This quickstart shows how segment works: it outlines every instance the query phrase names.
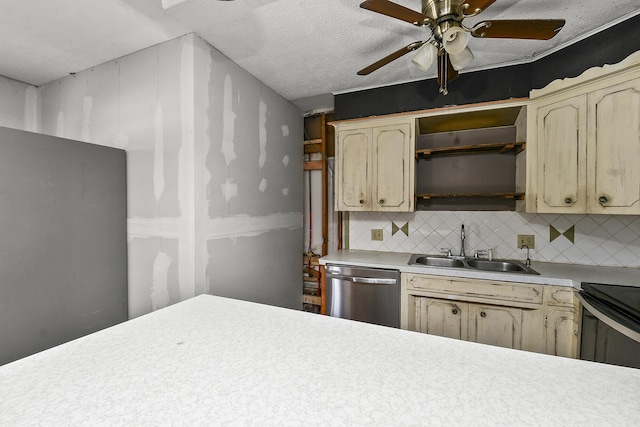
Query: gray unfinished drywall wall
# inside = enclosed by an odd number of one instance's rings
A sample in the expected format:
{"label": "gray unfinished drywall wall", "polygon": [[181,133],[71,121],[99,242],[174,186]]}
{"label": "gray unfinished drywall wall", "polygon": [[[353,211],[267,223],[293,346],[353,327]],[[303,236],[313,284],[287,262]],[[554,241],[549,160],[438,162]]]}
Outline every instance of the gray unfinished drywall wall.
{"label": "gray unfinished drywall wall", "polygon": [[300,272],[301,268],[303,205],[303,144],[303,117],[299,109],[200,39],[196,38],[196,132],[202,132],[198,147],[196,175],[196,190],[197,221],[202,223],[196,242],[196,264],[198,273],[205,273],[205,290],[213,294],[300,309],[302,304]]}
{"label": "gray unfinished drywall wall", "polygon": [[125,149],[127,153],[128,236],[129,258],[129,315],[135,317],[195,295],[192,283],[191,242],[185,237],[193,233],[193,220],[188,201],[193,190],[190,178],[194,172],[192,159],[183,154],[193,146],[193,133],[186,130],[192,127],[192,114],[185,113],[185,104],[192,104],[193,86],[183,83],[193,75],[193,63],[183,53],[192,49],[191,37],[184,37],[124,57],[45,85],[39,88],[41,128],[44,133]]}
{"label": "gray unfinished drywall wall", "polygon": [[38,113],[37,92],[36,87],[10,79],[0,76],[0,126],[16,129],[38,132]]}
{"label": "gray unfinished drywall wall", "polygon": [[[196,36],[191,34],[104,64],[38,88],[40,124],[43,133],[126,149],[128,181],[129,315],[135,317],[204,292],[228,295],[254,295],[251,299],[278,305],[301,308],[300,268],[302,244],[302,114],[297,108]],[[257,267],[240,269],[226,262],[240,255],[214,249],[216,241],[225,246],[239,237],[249,239],[255,237],[259,244],[247,244],[242,256],[272,267],[277,271],[296,271],[265,276],[265,270]],[[216,277],[226,277],[229,270],[236,274],[235,284],[218,284]],[[242,293],[227,292],[228,286],[243,288]],[[263,252],[271,239],[274,243],[271,251]],[[294,249],[281,250],[284,241]],[[227,165],[228,156],[236,157]]]}
{"label": "gray unfinished drywall wall", "polygon": [[10,361],[127,320],[126,190],[125,151],[0,127],[0,272],[0,365]]}

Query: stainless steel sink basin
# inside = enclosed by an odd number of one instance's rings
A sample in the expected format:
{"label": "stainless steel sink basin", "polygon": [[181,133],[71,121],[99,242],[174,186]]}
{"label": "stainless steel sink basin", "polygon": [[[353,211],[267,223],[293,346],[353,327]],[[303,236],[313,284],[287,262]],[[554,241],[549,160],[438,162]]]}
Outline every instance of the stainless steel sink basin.
{"label": "stainless steel sink basin", "polygon": [[467,265],[471,268],[487,271],[506,272],[511,272],[527,274],[539,274],[521,262],[512,260],[495,260],[477,259],[475,258],[466,260]]}
{"label": "stainless steel sink basin", "polygon": [[435,255],[413,254],[409,261],[409,265],[418,265],[432,267],[457,268],[496,272],[500,272],[522,274],[540,274],[523,263],[515,260],[491,260],[479,258],[470,258],[452,257],[440,255]]}
{"label": "stainless steel sink basin", "polygon": [[462,260],[460,260],[442,256],[426,255],[422,255],[416,256],[414,260],[412,256],[413,261],[410,261],[410,264],[419,264],[427,266],[438,267],[464,268],[465,266]]}

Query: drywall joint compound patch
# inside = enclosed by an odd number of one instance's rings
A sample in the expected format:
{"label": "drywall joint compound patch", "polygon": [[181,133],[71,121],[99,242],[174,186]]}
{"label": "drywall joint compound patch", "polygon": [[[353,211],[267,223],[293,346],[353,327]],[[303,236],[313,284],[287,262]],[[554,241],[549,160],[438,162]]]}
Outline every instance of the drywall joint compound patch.
{"label": "drywall joint compound patch", "polygon": [[232,86],[232,81],[230,76],[226,75],[224,83],[223,120],[223,137],[221,147],[221,151],[224,156],[227,167],[233,161],[237,158],[235,151],[234,139],[235,135],[235,120],[237,116],[233,111]]}
{"label": "drywall joint compound patch", "polygon": [[163,308],[169,305],[168,276],[168,271],[171,264],[172,260],[165,252],[159,252],[154,260],[153,271],[153,280],[151,292],[151,302],[153,310]]}
{"label": "drywall joint compound patch", "polygon": [[155,114],[154,123],[154,150],[153,154],[154,158],[153,171],[153,175],[154,195],[156,202],[159,202],[165,187],[164,174],[164,141],[163,122],[164,122],[162,105],[158,103]]}
{"label": "drywall joint compound patch", "polygon": [[267,115],[267,105],[261,98],[259,108],[259,141],[260,147],[259,166],[262,170],[266,162],[267,154],[266,148],[267,140],[267,131],[266,127]]}
{"label": "drywall joint compound patch", "polygon": [[90,131],[91,116],[93,105],[93,98],[89,96],[85,96],[83,99],[83,107],[82,130],[82,137],[83,141],[87,141],[87,142],[91,140]]}
{"label": "drywall joint compound patch", "polygon": [[236,183],[232,182],[232,179],[227,178],[226,182],[223,184],[221,184],[221,189],[227,203],[231,198],[239,196],[238,195],[238,188]]}

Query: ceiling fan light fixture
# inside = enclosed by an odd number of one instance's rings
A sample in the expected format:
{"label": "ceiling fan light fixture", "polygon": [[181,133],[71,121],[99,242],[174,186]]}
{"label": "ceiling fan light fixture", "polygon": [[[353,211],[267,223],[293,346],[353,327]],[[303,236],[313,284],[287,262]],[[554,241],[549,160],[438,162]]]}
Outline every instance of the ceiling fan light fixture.
{"label": "ceiling fan light fixture", "polygon": [[[550,40],[559,32],[566,22],[564,19],[502,19],[482,21],[471,26],[465,25],[464,20],[477,15],[498,0],[421,0],[422,6],[421,13],[391,0],[366,0],[359,4],[361,8],[425,28],[431,33],[427,42],[420,40],[401,48],[357,72],[358,75],[367,75],[411,52],[415,52],[412,61],[422,70],[426,72],[437,56],[437,80],[440,86],[440,94],[448,94],[447,84],[459,76],[458,71],[468,65],[475,57],[468,47],[469,34],[475,38],[494,39]],[[185,0],[162,0],[166,1],[187,1]]]}
{"label": "ceiling fan light fixture", "polygon": [[467,66],[474,58],[474,55],[468,47],[465,47],[463,50],[457,53],[448,55],[453,67],[456,71],[460,70]]}
{"label": "ceiling fan light fixture", "polygon": [[412,61],[418,68],[426,73],[433,63],[438,53],[438,49],[433,42],[426,42],[421,47],[416,50],[416,54],[413,56]]}
{"label": "ceiling fan light fixture", "polygon": [[459,26],[452,26],[443,33],[442,37],[442,41],[444,49],[451,55],[453,55],[461,52],[467,47],[468,41],[468,37],[464,29]]}

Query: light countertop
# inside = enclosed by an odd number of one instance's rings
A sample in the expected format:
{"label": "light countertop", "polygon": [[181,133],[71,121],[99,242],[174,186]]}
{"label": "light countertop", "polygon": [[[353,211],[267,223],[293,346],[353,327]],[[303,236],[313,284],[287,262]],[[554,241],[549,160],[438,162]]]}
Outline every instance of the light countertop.
{"label": "light countertop", "polygon": [[344,426],[442,425],[637,425],[640,415],[640,370],[472,343],[303,312],[211,296],[203,295],[0,367],[0,425],[92,425],[326,425]]}
{"label": "light countertop", "polygon": [[377,268],[397,269],[404,273],[416,273],[433,275],[506,281],[563,286],[571,286],[579,288],[581,282],[592,282],[636,286],[640,286],[640,268],[609,267],[541,262],[531,261],[531,267],[541,274],[537,275],[481,271],[469,269],[417,266],[410,266],[408,263],[412,253],[354,250],[341,250],[319,259],[321,265],[332,264],[366,266]]}

